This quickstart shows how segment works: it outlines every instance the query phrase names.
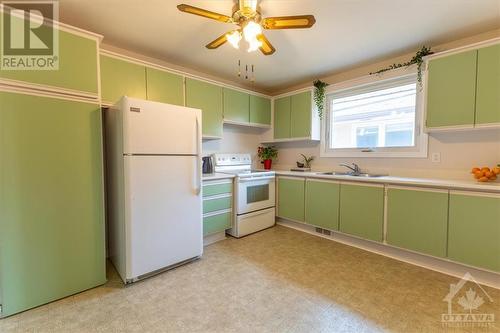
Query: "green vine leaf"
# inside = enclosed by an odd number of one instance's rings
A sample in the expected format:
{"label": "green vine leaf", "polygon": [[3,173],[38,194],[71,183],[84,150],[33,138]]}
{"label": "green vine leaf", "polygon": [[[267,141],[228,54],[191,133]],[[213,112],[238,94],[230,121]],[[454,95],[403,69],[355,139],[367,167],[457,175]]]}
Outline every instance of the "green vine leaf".
{"label": "green vine leaf", "polygon": [[417,80],[421,87],[422,81],[422,67],[424,62],[423,57],[435,53],[431,51],[431,47],[423,46],[420,50],[416,52],[415,56],[413,56],[411,60],[407,62],[397,64],[393,64],[385,68],[379,70],[375,72],[368,73],[371,75],[384,73],[384,72],[403,67],[407,67],[417,63]]}
{"label": "green vine leaf", "polygon": [[328,85],[329,84],[320,80],[316,80],[313,82],[314,90],[314,94],[313,98],[317,108],[319,118],[322,119],[324,109],[325,97],[325,89]]}

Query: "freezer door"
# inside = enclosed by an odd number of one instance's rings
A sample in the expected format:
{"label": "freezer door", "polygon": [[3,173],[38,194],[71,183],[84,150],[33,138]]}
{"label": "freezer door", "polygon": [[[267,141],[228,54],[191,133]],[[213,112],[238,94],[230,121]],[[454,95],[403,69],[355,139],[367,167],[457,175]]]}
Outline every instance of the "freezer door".
{"label": "freezer door", "polygon": [[121,102],[121,111],[123,114],[123,126],[124,154],[169,154],[173,155],[178,154],[197,154],[198,141],[201,140],[201,111],[197,109],[124,97]]}
{"label": "freezer door", "polygon": [[202,199],[197,189],[199,173],[196,157],[190,156],[125,156],[125,190],[127,274],[126,279],[134,279],[140,276],[194,257],[201,256],[203,248],[202,243]]}

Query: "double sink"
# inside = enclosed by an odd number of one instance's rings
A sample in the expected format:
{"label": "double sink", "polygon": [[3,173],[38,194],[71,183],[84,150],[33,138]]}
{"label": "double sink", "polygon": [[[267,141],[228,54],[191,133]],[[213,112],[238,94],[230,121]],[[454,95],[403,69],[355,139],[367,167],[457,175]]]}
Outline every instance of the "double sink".
{"label": "double sink", "polygon": [[377,174],[362,173],[344,172],[320,172],[315,174],[320,175],[326,175],[343,176],[362,177],[367,177],[371,178],[384,177],[389,175]]}

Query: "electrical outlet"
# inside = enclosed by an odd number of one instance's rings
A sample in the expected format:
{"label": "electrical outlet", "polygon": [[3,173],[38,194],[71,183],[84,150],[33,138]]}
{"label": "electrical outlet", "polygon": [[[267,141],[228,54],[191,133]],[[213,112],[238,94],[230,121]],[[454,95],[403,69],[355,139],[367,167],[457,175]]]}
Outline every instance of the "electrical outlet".
{"label": "electrical outlet", "polygon": [[440,163],[441,161],[441,154],[439,153],[432,153],[431,157],[431,161],[434,163]]}

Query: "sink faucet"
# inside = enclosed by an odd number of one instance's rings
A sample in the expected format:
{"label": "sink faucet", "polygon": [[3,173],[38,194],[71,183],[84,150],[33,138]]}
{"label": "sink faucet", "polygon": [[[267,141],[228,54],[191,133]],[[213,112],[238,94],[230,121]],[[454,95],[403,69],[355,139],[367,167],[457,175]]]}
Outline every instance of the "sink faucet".
{"label": "sink faucet", "polygon": [[356,163],[352,163],[352,166],[348,165],[350,164],[341,163],[340,166],[343,166],[351,170],[353,175],[357,175],[361,173],[361,169],[360,168]]}

